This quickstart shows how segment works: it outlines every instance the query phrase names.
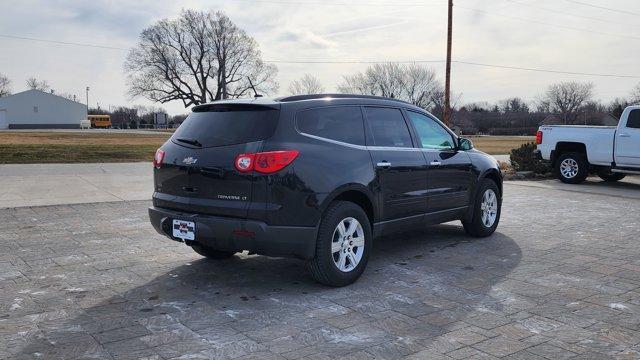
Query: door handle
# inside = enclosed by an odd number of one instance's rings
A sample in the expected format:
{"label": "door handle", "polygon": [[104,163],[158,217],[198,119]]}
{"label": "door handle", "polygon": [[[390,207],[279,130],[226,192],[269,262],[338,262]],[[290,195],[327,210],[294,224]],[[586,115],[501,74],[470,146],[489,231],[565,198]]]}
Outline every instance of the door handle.
{"label": "door handle", "polygon": [[443,164],[439,161],[433,161],[429,164],[432,166],[439,166]]}
{"label": "door handle", "polygon": [[383,162],[378,162],[376,166],[379,168],[384,169],[389,169],[391,167],[391,163],[386,161],[381,161]]}
{"label": "door handle", "polygon": [[619,134],[619,137],[630,137],[631,135],[626,133],[623,133]]}

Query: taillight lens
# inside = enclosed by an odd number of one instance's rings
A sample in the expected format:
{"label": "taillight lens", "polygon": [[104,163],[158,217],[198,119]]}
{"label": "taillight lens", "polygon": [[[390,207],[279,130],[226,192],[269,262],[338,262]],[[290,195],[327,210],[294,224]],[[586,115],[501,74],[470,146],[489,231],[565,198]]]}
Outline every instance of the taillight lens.
{"label": "taillight lens", "polygon": [[235,164],[236,169],[241,172],[248,172],[253,170],[254,166],[255,158],[255,154],[241,154],[236,157]]}
{"label": "taillight lens", "polygon": [[542,144],[543,138],[543,132],[541,131],[537,131],[536,136],[536,144],[538,145]]}
{"label": "taillight lens", "polygon": [[300,153],[296,150],[288,150],[284,151],[277,151],[263,152],[251,154],[242,154],[237,156],[235,162],[235,166],[237,170],[244,173],[254,170],[260,173],[267,174],[274,173],[281,170],[293,162]]}
{"label": "taillight lens", "polygon": [[153,165],[156,169],[160,169],[163,162],[165,156],[165,152],[162,150],[158,149],[155,154],[154,158]]}

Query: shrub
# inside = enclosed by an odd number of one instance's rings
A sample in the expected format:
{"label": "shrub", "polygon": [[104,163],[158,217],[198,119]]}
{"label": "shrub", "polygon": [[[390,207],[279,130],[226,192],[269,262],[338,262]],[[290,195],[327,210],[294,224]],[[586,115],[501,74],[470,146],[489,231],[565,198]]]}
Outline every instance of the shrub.
{"label": "shrub", "polygon": [[552,171],[549,164],[535,158],[533,153],[536,148],[536,144],[532,143],[526,143],[515,149],[512,149],[510,155],[511,166],[517,171],[532,171],[536,174],[546,174]]}

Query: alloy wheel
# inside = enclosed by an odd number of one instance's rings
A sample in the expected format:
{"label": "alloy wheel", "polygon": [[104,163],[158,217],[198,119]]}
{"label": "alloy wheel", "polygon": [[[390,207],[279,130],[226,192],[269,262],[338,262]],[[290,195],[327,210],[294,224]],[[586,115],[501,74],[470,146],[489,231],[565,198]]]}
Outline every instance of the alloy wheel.
{"label": "alloy wheel", "polygon": [[339,222],[336,227],[333,234],[331,246],[331,251],[334,263],[339,270],[343,272],[349,272],[355,269],[361,260],[364,252],[365,240],[365,236],[363,228],[359,221],[352,217],[347,217]]}

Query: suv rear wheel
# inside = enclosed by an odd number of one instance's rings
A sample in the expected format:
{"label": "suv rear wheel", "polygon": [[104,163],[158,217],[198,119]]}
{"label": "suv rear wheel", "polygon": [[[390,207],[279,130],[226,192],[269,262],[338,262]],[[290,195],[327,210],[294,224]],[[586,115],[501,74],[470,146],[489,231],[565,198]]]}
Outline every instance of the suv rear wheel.
{"label": "suv rear wheel", "polygon": [[492,235],[495,231],[499,223],[501,212],[501,202],[499,196],[500,192],[495,182],[489,179],[483,179],[480,185],[474,204],[473,218],[471,222],[462,221],[465,231],[470,235],[476,237],[486,237]]}
{"label": "suv rear wheel", "polygon": [[562,154],[557,160],[555,167],[556,173],[558,177],[562,182],[570,184],[578,184],[584,182],[588,176],[589,170],[589,165],[585,155],[581,153],[570,152]]}
{"label": "suv rear wheel", "polygon": [[335,286],[344,286],[355,282],[362,274],[367,264],[372,242],[372,234],[369,220],[363,209],[354,203],[342,201],[338,201],[331,204],[324,214],[320,224],[316,246],[316,253],[314,258],[308,262],[308,268],[315,280],[326,285]]}
{"label": "suv rear wheel", "polygon": [[194,243],[190,245],[195,252],[201,255],[210,259],[226,259],[232,257],[235,253],[231,252],[223,251],[216,250],[212,248],[202,244]]}

